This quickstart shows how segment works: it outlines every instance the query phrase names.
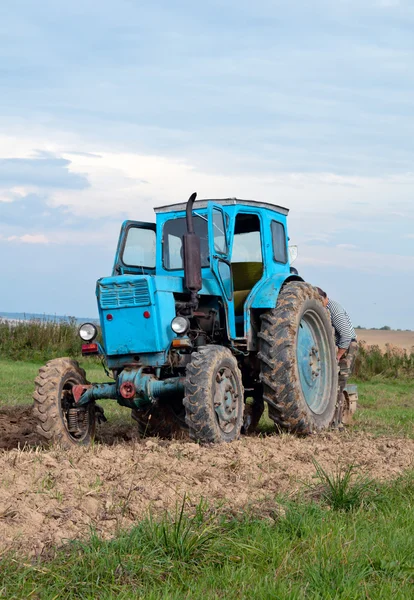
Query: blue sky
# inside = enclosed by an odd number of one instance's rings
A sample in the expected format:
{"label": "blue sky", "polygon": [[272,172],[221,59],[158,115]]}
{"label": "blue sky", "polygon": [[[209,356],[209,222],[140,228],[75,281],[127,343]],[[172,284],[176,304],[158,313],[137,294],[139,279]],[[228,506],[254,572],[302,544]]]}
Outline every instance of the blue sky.
{"label": "blue sky", "polygon": [[414,5],[407,0],[276,1],[207,0],[201,4],[187,1],[77,0],[70,2],[14,0],[0,3],[0,242],[1,310],[96,316],[94,290],[96,278],[110,273],[119,228],[123,218],[152,218],[152,206],[185,199],[195,189],[201,197],[240,196],[278,203],[290,207],[290,237],[299,247],[298,268],[306,279],[325,288],[331,296],[345,305],[357,325],[414,328],[412,301],[414,294]]}

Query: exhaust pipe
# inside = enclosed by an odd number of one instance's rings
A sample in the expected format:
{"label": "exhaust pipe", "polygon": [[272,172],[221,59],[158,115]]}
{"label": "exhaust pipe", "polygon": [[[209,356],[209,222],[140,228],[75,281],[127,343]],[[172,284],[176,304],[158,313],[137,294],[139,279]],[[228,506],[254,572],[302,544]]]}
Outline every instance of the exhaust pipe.
{"label": "exhaust pipe", "polygon": [[190,305],[193,309],[197,309],[198,305],[198,298],[197,293],[202,287],[201,258],[200,237],[196,235],[194,230],[193,207],[197,194],[193,193],[188,200],[186,208],[186,215],[187,233],[183,235],[184,278],[185,287],[190,291],[191,295]]}

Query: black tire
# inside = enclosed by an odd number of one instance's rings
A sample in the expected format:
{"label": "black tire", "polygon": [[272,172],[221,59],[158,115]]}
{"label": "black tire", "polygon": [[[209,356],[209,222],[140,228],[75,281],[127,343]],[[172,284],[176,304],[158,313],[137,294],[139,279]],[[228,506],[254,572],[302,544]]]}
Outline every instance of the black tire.
{"label": "black tire", "polygon": [[[261,373],[260,378],[263,384],[264,398],[269,406],[269,414],[278,429],[304,435],[329,427],[334,417],[337,402],[338,374],[334,336],[329,313],[323,305],[319,294],[309,283],[293,282],[284,286],[279,295],[276,308],[261,315],[260,350],[258,355],[261,362]],[[298,350],[299,329],[309,328],[316,340],[310,354],[309,367],[299,365]],[[308,385],[313,386],[310,396],[312,402],[305,397],[307,383],[303,378],[304,368],[309,370],[311,381]]]}
{"label": "black tire", "polygon": [[[91,403],[85,407],[76,408],[71,391],[71,388],[75,385],[87,383],[85,372],[76,361],[69,358],[60,358],[49,361],[44,367],[40,368],[35,384],[33,415],[37,422],[36,431],[47,444],[56,443],[66,448],[81,445],[89,445],[94,438],[96,421],[95,414],[95,404]],[[80,428],[75,432],[74,424]],[[70,418],[72,425],[68,424]]]}
{"label": "black tire", "polygon": [[[241,373],[236,360],[229,349],[221,346],[210,345],[199,348],[197,352],[193,353],[191,361],[187,367],[185,386],[185,396],[183,402],[186,412],[186,420],[191,438],[202,443],[211,443],[230,442],[239,438],[243,423],[244,395]],[[230,406],[224,403],[231,401]]]}

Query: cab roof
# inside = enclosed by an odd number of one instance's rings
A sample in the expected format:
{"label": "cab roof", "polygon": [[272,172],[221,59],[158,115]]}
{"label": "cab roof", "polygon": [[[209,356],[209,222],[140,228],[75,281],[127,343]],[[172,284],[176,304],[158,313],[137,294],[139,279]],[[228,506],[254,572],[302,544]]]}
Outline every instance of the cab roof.
{"label": "cab roof", "polygon": [[[206,208],[209,202],[212,202],[224,206],[232,206],[236,205],[247,206],[252,206],[258,208],[263,208],[268,209],[283,215],[288,215],[289,211],[287,208],[269,203],[252,200],[246,200],[234,198],[227,198],[225,199],[204,199],[196,200],[193,207],[195,209],[201,209]],[[154,208],[155,213],[164,213],[185,211],[187,203],[178,203]]]}

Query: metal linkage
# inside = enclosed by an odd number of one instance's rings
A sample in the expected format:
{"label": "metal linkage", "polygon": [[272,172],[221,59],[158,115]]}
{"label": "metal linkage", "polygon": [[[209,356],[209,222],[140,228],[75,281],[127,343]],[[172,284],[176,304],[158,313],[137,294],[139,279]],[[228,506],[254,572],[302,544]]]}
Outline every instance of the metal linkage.
{"label": "metal linkage", "polygon": [[117,382],[113,383],[93,384],[89,386],[83,386],[83,389],[76,390],[75,399],[77,399],[77,406],[83,406],[93,401],[103,399],[117,399],[119,403],[132,408],[138,408],[150,403],[163,396],[180,394],[184,394],[184,378],[171,378],[163,380],[158,380],[151,374],[142,372],[142,369],[123,370],[119,376]]}

